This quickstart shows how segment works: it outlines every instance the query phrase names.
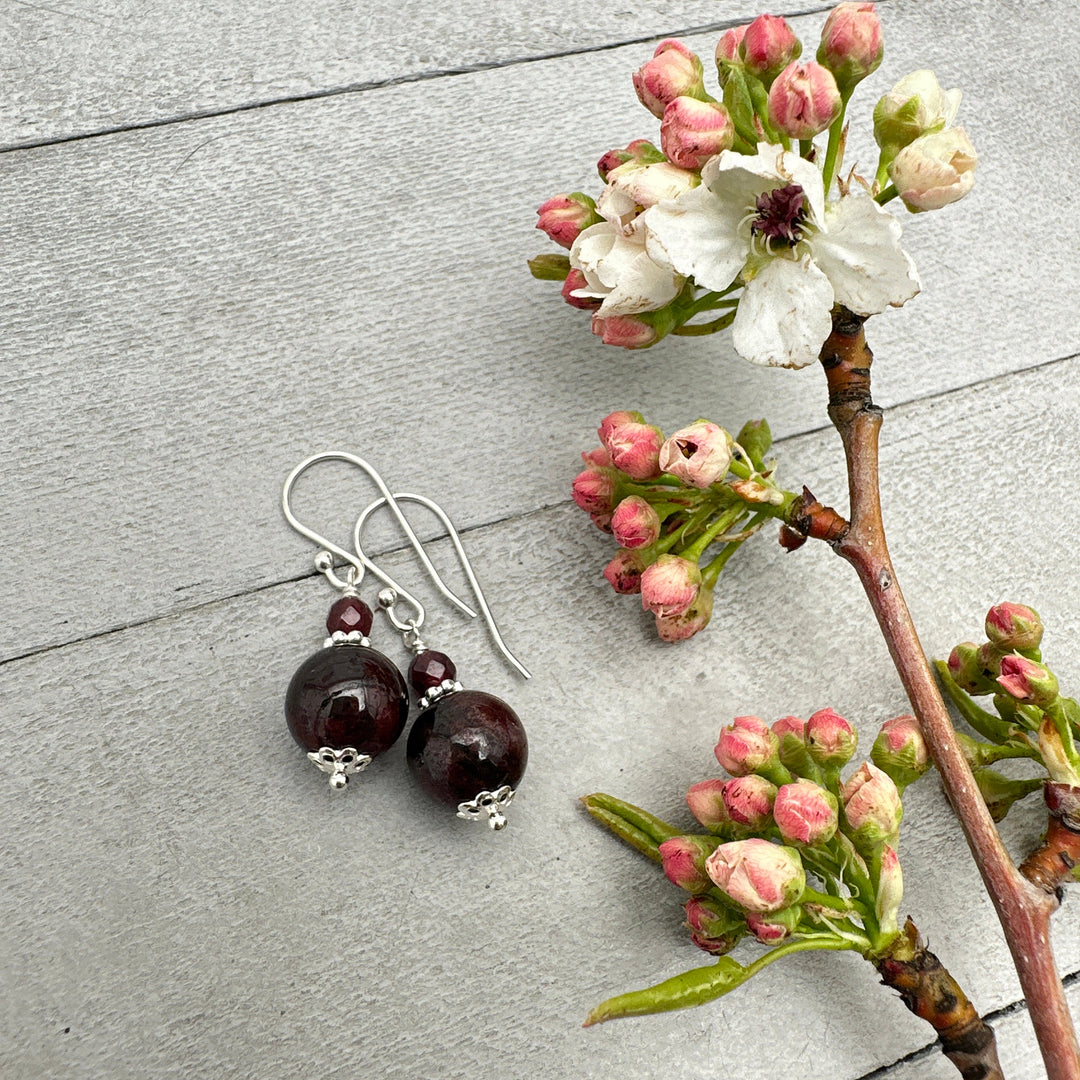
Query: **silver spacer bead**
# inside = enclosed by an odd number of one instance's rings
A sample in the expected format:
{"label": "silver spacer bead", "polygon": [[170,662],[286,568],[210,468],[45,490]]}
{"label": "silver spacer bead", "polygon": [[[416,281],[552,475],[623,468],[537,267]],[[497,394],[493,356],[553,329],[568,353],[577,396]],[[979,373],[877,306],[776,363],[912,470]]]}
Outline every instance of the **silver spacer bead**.
{"label": "silver spacer bead", "polygon": [[459,804],[457,811],[457,817],[473,821],[481,820],[486,813],[489,827],[494,831],[499,831],[506,827],[508,821],[503,811],[513,800],[515,792],[509,785],[505,785],[494,792],[482,791],[473,800]]}
{"label": "silver spacer bead", "polygon": [[329,774],[329,786],[335,790],[344,789],[348,783],[348,777],[365,769],[372,761],[372,757],[359,753],[354,747],[347,747],[339,750],[329,747],[322,747],[317,751],[308,753],[308,759],[322,771]]}
{"label": "silver spacer bead", "polygon": [[342,645],[360,645],[366,647],[370,647],[370,640],[359,631],[355,630],[350,632],[336,631],[324,640],[324,647],[328,647]]}
{"label": "silver spacer bead", "polygon": [[461,683],[455,680],[446,679],[438,686],[429,688],[418,700],[418,706],[421,711],[425,710],[441,698],[451,693],[460,691],[464,688]]}

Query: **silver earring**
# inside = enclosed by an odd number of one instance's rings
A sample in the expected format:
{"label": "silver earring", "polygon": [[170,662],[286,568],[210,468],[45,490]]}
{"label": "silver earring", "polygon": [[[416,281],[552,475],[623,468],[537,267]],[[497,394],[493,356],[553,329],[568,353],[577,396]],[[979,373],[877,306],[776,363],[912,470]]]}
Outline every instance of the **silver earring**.
{"label": "silver earring", "polygon": [[[445,654],[428,648],[419,634],[426,615],[423,606],[363,553],[362,532],[369,517],[380,508],[407,501],[421,504],[437,516],[447,532],[497,647],[526,680],[530,674],[505,645],[454,525],[439,505],[424,497],[408,493],[384,494],[364,510],[353,527],[355,554],[385,585],[378,595],[378,604],[413,654],[407,677],[418,697],[419,714],[410,731],[406,751],[408,766],[419,786],[434,799],[457,809],[458,816],[470,820],[486,820],[494,831],[507,826],[506,811],[527,768],[528,744],[524,727],[514,710],[497,696],[465,688],[458,682],[456,664]],[[426,555],[422,561],[438,585],[442,583]],[[403,600],[413,611],[404,619],[396,609]],[[418,554],[423,549],[412,530],[407,532]]]}

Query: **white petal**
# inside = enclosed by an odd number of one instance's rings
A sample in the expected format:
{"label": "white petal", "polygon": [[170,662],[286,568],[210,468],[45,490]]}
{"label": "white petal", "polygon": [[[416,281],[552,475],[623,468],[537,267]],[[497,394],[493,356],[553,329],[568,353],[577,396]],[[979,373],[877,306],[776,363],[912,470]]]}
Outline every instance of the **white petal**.
{"label": "white petal", "polygon": [[644,238],[639,230],[626,234],[615,223],[601,222],[586,229],[579,235],[570,251],[571,265],[581,269],[592,287],[602,286],[607,289],[614,288],[631,263],[644,249]]}
{"label": "white petal", "polygon": [[900,246],[901,227],[898,221],[870,197],[850,195],[828,205],[824,229],[810,238],[813,260],[829,279],[837,301],[861,316],[879,313],[889,306],[900,306],[919,292],[920,286],[914,264]]}
{"label": "white petal", "polygon": [[644,251],[640,252],[623,270],[614,289],[610,292],[599,309],[599,314],[603,316],[633,314],[659,309],[674,299],[682,285],[682,279],[677,277],[668,269],[657,265]]}
{"label": "white petal", "polygon": [[665,200],[648,210],[642,215],[647,232],[646,248],[657,263],[670,265],[682,275],[693,275],[698,285],[721,292],[730,285],[744,265],[748,252],[749,229],[739,230],[739,224],[747,212],[745,206],[719,199],[703,185],[685,193],[674,200]]}
{"label": "white petal", "polygon": [[822,177],[818,167],[780,146],[760,142],[754,157],[726,151],[707,163],[702,172],[702,181],[722,199],[736,202],[744,206],[744,213],[751,212],[759,194],[794,183],[801,187],[805,193],[815,225],[822,221],[824,210],[824,193]]}
{"label": "white petal", "polygon": [[745,358],[759,364],[798,368],[817,361],[821,347],[832,329],[831,310],[834,302],[833,289],[825,276],[806,255],[800,262],[782,257],[771,259],[745,287],[734,319],[732,340],[735,350]]}
{"label": "white petal", "polygon": [[637,213],[637,203],[628,193],[609,183],[599,197],[597,201],[597,212],[608,221],[621,223],[626,219]]}

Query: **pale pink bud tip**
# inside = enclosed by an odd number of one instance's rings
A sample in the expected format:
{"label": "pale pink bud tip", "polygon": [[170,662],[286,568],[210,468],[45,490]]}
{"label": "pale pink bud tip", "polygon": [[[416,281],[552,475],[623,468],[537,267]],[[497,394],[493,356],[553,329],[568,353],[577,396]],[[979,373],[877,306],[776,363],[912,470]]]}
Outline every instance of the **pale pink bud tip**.
{"label": "pale pink bud tip", "polygon": [[1021,651],[1039,647],[1043,634],[1043,625],[1039,616],[1033,609],[1025,605],[1007,602],[993,606],[986,616],[985,631],[990,641],[1004,649]]}
{"label": "pale pink bud tip", "polygon": [[799,906],[793,906],[768,915],[749,911],[746,916],[746,926],[759,942],[766,945],[775,945],[789,937],[797,927],[803,913]]}
{"label": "pale pink bud tip", "polygon": [[762,777],[752,774],[736,778],[726,783],[723,789],[723,800],[725,808],[732,821],[754,830],[760,830],[769,824],[772,814],[773,804],[777,796],[777,787]]}
{"label": "pale pink bud tip", "polygon": [[698,564],[675,555],[665,554],[643,572],[641,580],[642,605],[644,609],[665,617],[680,615],[688,610],[696,597],[701,585],[701,573]]}
{"label": "pale pink bud tip", "polygon": [[702,97],[704,93],[703,68],[701,61],[685,44],[674,39],[669,39],[660,43],[651,59],[633,75],[633,85],[642,104],[658,118],[663,118],[666,106],[678,96]]}
{"label": "pale pink bud tip", "polygon": [[584,310],[596,310],[602,302],[601,298],[589,295],[575,295],[581,292],[588,292],[590,288],[588,281],[581,269],[573,268],[569,272],[562,285],[561,294],[566,303],[576,308]]}
{"label": "pale pink bud tip", "polygon": [[718,65],[723,62],[736,63],[741,61],[740,48],[749,24],[746,24],[729,29],[722,34],[717,44],[715,52],[715,58]]}
{"label": "pale pink bud tip", "polygon": [[1040,708],[1044,708],[1052,703],[1058,696],[1058,681],[1050,670],[1044,666],[1018,654],[1010,654],[1002,657],[1000,665],[1000,675],[997,679],[998,684],[1011,696],[1021,703],[1035,705]]}
{"label": "pale pink bud tip", "polygon": [[823,788],[809,780],[800,780],[791,784],[783,785],[777,793],[773,809],[774,818],[783,838],[788,841],[812,846],[827,842],[835,833],[838,823],[838,803],[836,797]]}
{"label": "pale pink bud tip", "polygon": [[882,726],[872,749],[871,756],[874,763],[891,777],[897,785],[905,786],[915,781],[930,768],[931,759],[921,726],[914,716],[904,715],[885,722]]}
{"label": "pale pink bud tip", "polygon": [[656,427],[631,420],[627,420],[610,427],[602,438],[611,455],[613,465],[635,480],[655,479],[661,475],[659,456],[664,440],[662,432]]}
{"label": "pale pink bud tip", "polygon": [[760,16],[747,26],[739,49],[747,70],[769,85],[776,75],[801,53],[801,44],[785,19],[767,14]]}
{"label": "pale pink bud tip", "polygon": [[602,444],[606,444],[611,432],[620,425],[628,423],[644,423],[644,417],[640,412],[620,410],[610,413],[601,421],[597,431],[598,436]]}
{"label": "pale pink bud tip", "polygon": [[711,588],[702,587],[688,609],[677,615],[656,615],[656,631],[661,640],[671,642],[686,640],[706,628],[711,619],[713,608],[713,592]]}
{"label": "pale pink bud tip", "polygon": [[719,764],[733,776],[746,776],[770,765],[778,758],[779,739],[763,720],[752,715],[734,718],[732,724],[722,730],[714,752]]}
{"label": "pale pink bud tip", "polygon": [[805,873],[798,852],[791,848],[774,844],[759,837],[719,845],[706,860],[705,868],[713,883],[748,912],[768,913],[778,911],[797,902],[805,888]]}
{"label": "pale pink bud tip", "polygon": [[572,490],[572,495],[576,504],[588,513],[610,514],[614,508],[613,503],[616,479],[616,475],[613,469],[590,465],[574,479]]}
{"label": "pale pink bud tip", "polygon": [[702,825],[711,830],[717,830],[731,823],[723,799],[723,793],[726,782],[719,779],[711,779],[692,785],[688,790],[686,796],[687,804],[692,814]]}
{"label": "pale pink bud tip", "polygon": [[603,575],[617,592],[623,594],[636,594],[640,592],[642,572],[648,564],[639,551],[620,550],[603,570]]}
{"label": "pale pink bud tip", "polygon": [[669,161],[683,169],[699,170],[710,158],[732,147],[734,140],[734,126],[726,108],[722,104],[681,96],[669,103],[665,110],[661,126],[661,146]]}
{"label": "pale pink bud tip", "polygon": [[889,167],[889,175],[905,205],[912,211],[927,211],[941,208],[963,198],[973,187],[978,155],[962,127],[954,127],[919,137],[902,149]]}
{"label": "pale pink bud tip", "polygon": [[883,55],[882,26],[873,3],[846,2],[838,5],[827,17],[816,59],[835,74],[837,84],[851,87],[878,68]]}
{"label": "pale pink bud tip", "polygon": [[691,486],[703,489],[720,480],[726,475],[732,459],[733,440],[729,433],[717,425],[707,421],[700,421],[674,433],[662,446],[659,456],[660,468]]}
{"label": "pale pink bud tip", "polygon": [[659,539],[661,524],[657,511],[641,496],[629,496],[621,501],[614,510],[611,522],[612,533],[621,547],[632,550],[649,546]]}
{"label": "pale pink bud tip", "polygon": [[773,83],[768,95],[768,111],[773,124],[784,134],[796,139],[806,140],[827,129],[838,116],[842,106],[841,97],[833,74],[819,63],[811,62],[791,64],[780,73]]}
{"label": "pale pink bud tip", "polygon": [[536,227],[542,230],[555,242],[568,250],[582,230],[599,221],[599,216],[595,211],[595,203],[590,197],[582,193],[575,193],[555,196],[544,203],[537,210],[539,219]]}
{"label": "pale pink bud tip", "polygon": [[612,345],[629,349],[637,349],[649,347],[659,339],[660,335],[652,324],[632,315],[601,316],[594,313],[591,324],[591,332],[601,338],[605,345]]}
{"label": "pale pink bud tip", "polygon": [[854,754],[857,744],[857,735],[849,722],[831,709],[827,708],[816,712],[808,719],[805,730],[805,739],[808,751],[812,759],[818,764],[825,767],[838,767],[846,763]]}
{"label": "pale pink bud tip", "polygon": [[710,841],[707,837],[674,837],[658,845],[665,874],[671,882],[681,888],[694,893],[706,892],[710,886],[710,879],[705,870],[705,859],[715,845],[715,840]]}

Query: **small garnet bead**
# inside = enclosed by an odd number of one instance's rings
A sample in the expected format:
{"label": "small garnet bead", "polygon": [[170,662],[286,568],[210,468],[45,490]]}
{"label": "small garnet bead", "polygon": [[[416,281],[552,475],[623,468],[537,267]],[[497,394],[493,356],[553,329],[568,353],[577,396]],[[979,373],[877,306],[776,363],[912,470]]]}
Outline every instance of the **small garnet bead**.
{"label": "small garnet bead", "polygon": [[340,750],[351,746],[362,754],[373,757],[387,750],[402,733],[408,716],[408,691],[404,680],[395,665],[379,651],[360,645],[344,644],[325,648],[308,658],[294,674],[286,693],[285,714],[291,733],[298,744],[310,753],[325,747]]}
{"label": "small garnet bead", "polygon": [[342,596],[331,606],[326,623],[328,633],[332,635],[336,632],[350,633],[356,631],[365,636],[370,632],[373,622],[373,614],[369,606],[358,597]]}
{"label": "small garnet bead", "polygon": [[409,683],[421,694],[430,689],[438,687],[446,680],[454,681],[457,675],[456,666],[448,656],[440,652],[432,650],[423,650],[414,657],[408,669]]}
{"label": "small garnet bead", "polygon": [[463,690],[446,694],[420,714],[408,735],[407,758],[410,769],[421,787],[436,800],[454,806],[475,799],[482,791],[494,792],[505,785],[515,789],[525,771],[528,754],[527,738],[521,721],[506,703],[491,694],[472,690]]}

